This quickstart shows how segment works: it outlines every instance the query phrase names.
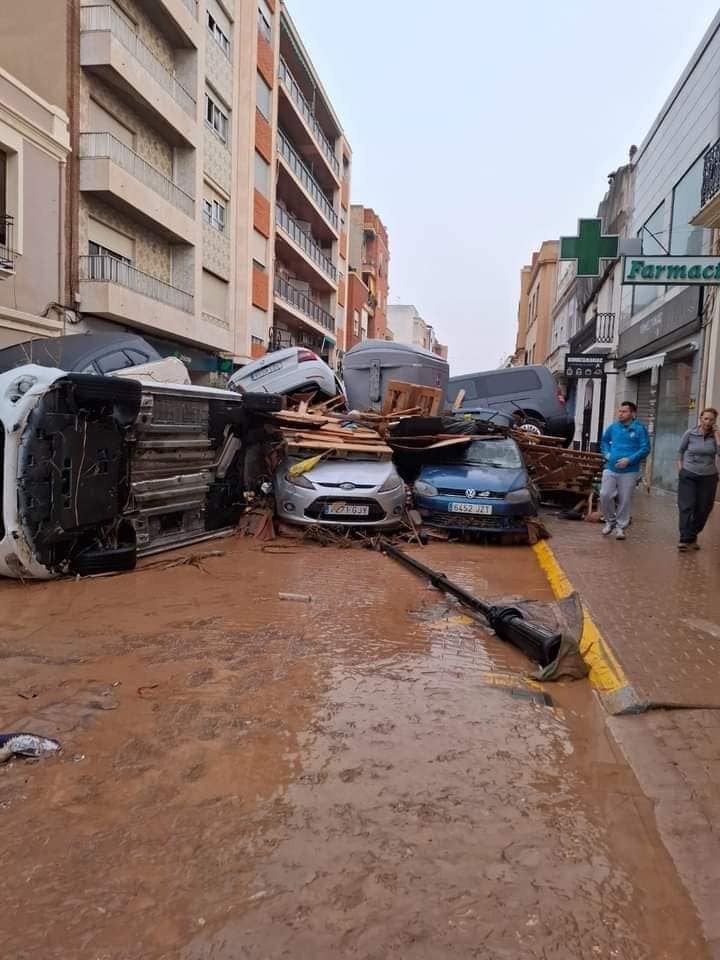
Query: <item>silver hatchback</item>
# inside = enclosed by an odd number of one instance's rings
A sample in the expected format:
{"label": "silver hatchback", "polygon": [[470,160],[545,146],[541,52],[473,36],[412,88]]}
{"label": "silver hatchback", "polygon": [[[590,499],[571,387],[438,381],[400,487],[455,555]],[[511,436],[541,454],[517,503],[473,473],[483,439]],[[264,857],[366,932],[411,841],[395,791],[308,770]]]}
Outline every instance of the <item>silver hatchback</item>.
{"label": "silver hatchback", "polygon": [[274,482],[277,514],[283,520],[290,523],[308,525],[360,526],[387,529],[397,526],[401,522],[407,490],[390,459],[348,458],[322,461],[311,470],[294,477],[289,472],[292,465],[298,463],[300,458],[288,458],[278,467]]}

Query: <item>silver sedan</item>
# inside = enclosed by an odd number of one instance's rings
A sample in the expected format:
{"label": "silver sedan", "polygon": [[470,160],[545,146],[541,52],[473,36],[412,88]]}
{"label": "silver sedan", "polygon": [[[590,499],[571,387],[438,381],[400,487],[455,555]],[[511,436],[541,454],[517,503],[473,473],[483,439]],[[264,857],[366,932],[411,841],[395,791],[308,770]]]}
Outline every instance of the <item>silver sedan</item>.
{"label": "silver sedan", "polygon": [[274,479],[277,514],[283,520],[290,523],[308,525],[358,526],[385,529],[397,526],[401,520],[405,504],[406,488],[390,459],[344,459],[324,460],[312,469],[293,477],[289,471],[300,459],[288,458],[279,466]]}

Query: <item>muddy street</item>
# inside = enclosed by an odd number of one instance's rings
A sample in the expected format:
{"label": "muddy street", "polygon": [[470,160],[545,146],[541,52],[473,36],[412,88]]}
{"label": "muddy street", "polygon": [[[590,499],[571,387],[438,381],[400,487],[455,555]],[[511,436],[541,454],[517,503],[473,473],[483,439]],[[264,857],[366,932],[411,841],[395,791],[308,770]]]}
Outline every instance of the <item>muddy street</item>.
{"label": "muddy street", "polygon": [[[204,553],[198,548],[146,562],[136,572],[114,577],[42,584],[0,583],[3,728],[47,733],[63,742],[60,756],[35,763],[13,761],[0,768],[2,939],[5,957],[91,960],[265,960],[269,958],[498,958],[658,960],[707,957],[697,919],[656,832],[652,808],[612,740],[588,683],[537,685],[526,678],[529,662],[446,598],[385,556],[281,541],[264,548],[237,537],[211,545],[224,554],[170,567],[173,557]],[[422,549],[422,559],[485,597],[551,600],[548,584],[530,548],[439,544]],[[310,602],[278,599],[279,592],[310,596]]]}

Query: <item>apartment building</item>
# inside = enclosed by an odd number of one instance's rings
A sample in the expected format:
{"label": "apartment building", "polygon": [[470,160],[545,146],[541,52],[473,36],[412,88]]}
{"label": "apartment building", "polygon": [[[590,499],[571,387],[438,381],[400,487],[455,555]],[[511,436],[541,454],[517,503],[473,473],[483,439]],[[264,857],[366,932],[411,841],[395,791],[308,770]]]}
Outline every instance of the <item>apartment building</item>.
{"label": "apartment building", "polygon": [[541,364],[545,362],[550,352],[552,323],[551,316],[556,292],[559,249],[559,241],[544,241],[537,252],[533,253],[530,265],[521,272],[521,288],[520,309],[525,312],[524,327],[518,327],[524,336],[524,364]]}
{"label": "apartment building", "polygon": [[69,147],[68,117],[61,109],[49,103],[11,74],[0,67],[0,349],[35,337],[56,335],[62,331],[64,320],[64,287],[63,242],[65,207],[65,165]]}
{"label": "apartment building", "polygon": [[[348,272],[348,248],[351,151],[329,98],[285,6],[281,5],[279,24],[279,83],[277,92],[273,158],[274,190],[273,231],[274,269],[270,349],[296,345],[311,347],[334,366],[345,346]],[[259,351],[261,330],[259,324],[253,331]]]}
{"label": "apartment building", "polygon": [[520,279],[520,294],[518,304],[516,341],[515,350],[508,359],[507,366],[513,366],[524,365],[526,361],[526,348],[529,313],[529,300],[528,295],[532,270],[531,265],[526,265],[521,268]]}
{"label": "apartment building", "polygon": [[[71,308],[71,332],[131,329],[143,333],[163,355],[181,356],[196,382],[221,382],[224,373],[273,347],[304,342],[333,360],[339,336],[344,336],[350,149],[285,6],[275,0],[36,0],[32,26],[21,8],[3,11],[0,57],[25,83],[41,82],[40,94],[69,114],[72,152],[67,180],[66,305]],[[38,66],[46,55],[58,71],[50,76]]]}
{"label": "apartment building", "polygon": [[388,326],[387,319],[387,302],[389,290],[389,264],[390,258],[388,234],[383,222],[373,209],[352,203],[350,210],[349,267],[351,274],[355,274],[359,282],[354,285],[357,292],[361,294],[362,286],[367,290],[366,309],[368,314],[367,327],[367,337],[373,339],[386,339]]}
{"label": "apartment building", "polygon": [[434,328],[422,318],[416,306],[400,304],[390,304],[387,311],[387,321],[389,326],[388,339],[393,339],[398,342],[418,346],[446,359],[448,352],[447,347],[438,340]]}

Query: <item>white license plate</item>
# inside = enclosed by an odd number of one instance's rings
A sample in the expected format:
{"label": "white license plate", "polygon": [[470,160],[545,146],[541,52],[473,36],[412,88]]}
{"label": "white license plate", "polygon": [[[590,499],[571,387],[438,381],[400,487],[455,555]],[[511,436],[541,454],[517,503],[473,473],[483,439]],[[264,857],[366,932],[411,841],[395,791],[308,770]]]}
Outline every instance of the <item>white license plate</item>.
{"label": "white license plate", "polygon": [[251,374],[251,380],[256,380],[275,372],[281,369],[283,365],[282,362],[276,362]]}
{"label": "white license plate", "polygon": [[349,504],[340,502],[326,505],[324,511],[326,515],[337,516],[369,516],[369,506],[361,504]]}
{"label": "white license plate", "polygon": [[490,515],[493,511],[491,505],[479,504],[451,503],[449,506],[449,511],[454,513],[473,514]]}

